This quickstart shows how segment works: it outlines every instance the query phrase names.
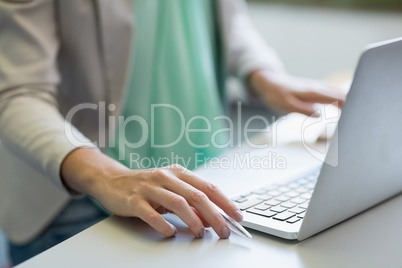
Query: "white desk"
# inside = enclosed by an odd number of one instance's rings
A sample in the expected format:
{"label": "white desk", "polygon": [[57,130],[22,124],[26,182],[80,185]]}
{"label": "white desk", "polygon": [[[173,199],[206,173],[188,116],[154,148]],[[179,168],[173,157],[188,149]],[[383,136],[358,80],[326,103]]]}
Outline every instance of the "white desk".
{"label": "white desk", "polygon": [[[174,238],[165,238],[138,219],[109,218],[51,249],[24,263],[19,267],[203,267],[364,267],[402,267],[402,194],[340,224],[302,242],[288,241],[251,230],[254,239],[245,239],[234,234],[227,240],[221,240],[209,229],[203,239],[195,239],[183,223],[175,215],[166,215],[168,219],[178,227],[178,235]],[[269,180],[284,175],[286,171],[274,170],[216,170],[208,168],[200,171],[203,176],[223,187],[226,193],[231,195],[247,190],[236,182],[243,180],[248,180],[247,187],[252,188],[261,183],[254,177],[263,174]],[[288,146],[279,149],[278,153],[287,155],[288,172],[295,172],[318,162],[297,146]]]}

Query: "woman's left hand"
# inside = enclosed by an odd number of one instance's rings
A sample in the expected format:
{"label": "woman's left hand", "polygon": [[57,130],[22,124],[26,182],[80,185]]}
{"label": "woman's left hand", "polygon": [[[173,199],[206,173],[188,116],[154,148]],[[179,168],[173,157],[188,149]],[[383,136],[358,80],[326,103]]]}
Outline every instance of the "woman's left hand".
{"label": "woman's left hand", "polygon": [[287,113],[296,112],[304,114],[308,116],[316,116],[315,105],[316,103],[327,104],[333,104],[341,108],[343,105],[347,95],[339,89],[326,83],[321,81],[296,77],[283,73],[274,72],[263,70],[254,71],[250,76],[250,81],[251,85],[256,92],[268,105],[268,106],[281,113]]}

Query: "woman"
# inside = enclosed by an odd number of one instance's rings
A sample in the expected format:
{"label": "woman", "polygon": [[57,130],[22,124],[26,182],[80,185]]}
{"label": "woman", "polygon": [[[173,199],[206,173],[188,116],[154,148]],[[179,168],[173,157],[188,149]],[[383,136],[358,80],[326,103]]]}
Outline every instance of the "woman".
{"label": "woman", "polygon": [[[202,238],[205,227],[211,226],[221,238],[229,238],[230,232],[225,222],[215,208],[214,203],[237,221],[242,221],[241,211],[215,187],[181,165],[151,165],[149,170],[140,166],[129,168],[134,156],[158,160],[172,153],[187,160],[200,153],[208,157],[218,155],[228,138],[224,133],[219,137],[212,135],[225,127],[221,120],[212,120],[222,114],[223,83],[225,74],[236,74],[269,105],[280,112],[300,112],[312,115],[314,102],[343,104],[343,95],[323,84],[287,75],[277,57],[262,41],[248,20],[244,2],[240,0],[173,0],[169,1],[147,0],[125,1],[85,1],[32,0],[28,1],[0,1],[0,136],[2,141],[0,169],[8,172],[1,177],[0,198],[0,225],[9,238],[12,261],[16,264],[67,238],[106,216],[96,203],[86,197],[79,199],[71,198],[88,196],[98,201],[107,211],[120,216],[139,217],[163,235],[170,237],[176,235],[176,228],[159,215],[168,211],[174,212],[189,226],[195,237]],[[191,128],[210,130],[192,133],[179,139],[183,122],[182,117],[173,118],[182,112],[185,123],[192,122]],[[159,130],[145,131],[153,123]],[[213,137],[218,141],[214,146],[209,143]],[[171,110],[156,109],[170,106]],[[187,166],[194,169],[195,163]]]}

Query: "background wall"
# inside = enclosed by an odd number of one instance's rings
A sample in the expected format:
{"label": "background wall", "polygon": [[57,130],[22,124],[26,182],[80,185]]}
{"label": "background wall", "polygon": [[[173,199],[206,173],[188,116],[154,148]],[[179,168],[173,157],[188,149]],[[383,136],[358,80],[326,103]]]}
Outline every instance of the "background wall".
{"label": "background wall", "polygon": [[298,75],[321,79],[339,73],[352,73],[362,50],[367,44],[397,37],[402,37],[402,12],[337,8],[328,8],[316,6],[309,6],[259,2],[250,2],[249,8],[252,20],[270,45],[277,50],[290,72]]}
{"label": "background wall", "polygon": [[402,10],[402,0],[248,0],[251,1],[258,1],[270,3],[289,3],[301,5],[310,5],[321,6],[336,7],[355,8],[362,9],[360,8],[372,9],[376,9],[391,10],[398,9]]}

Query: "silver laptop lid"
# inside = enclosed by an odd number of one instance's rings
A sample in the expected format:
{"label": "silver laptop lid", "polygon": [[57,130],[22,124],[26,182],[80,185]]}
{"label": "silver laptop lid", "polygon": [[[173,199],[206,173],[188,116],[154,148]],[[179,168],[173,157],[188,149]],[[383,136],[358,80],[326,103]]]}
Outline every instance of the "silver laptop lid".
{"label": "silver laptop lid", "polygon": [[390,197],[402,192],[402,38],[371,45],[362,55],[338,125],[338,139],[334,139],[328,151],[327,160],[338,156],[338,167],[333,167],[324,163],[304,220],[297,239],[302,240],[369,208]]}

